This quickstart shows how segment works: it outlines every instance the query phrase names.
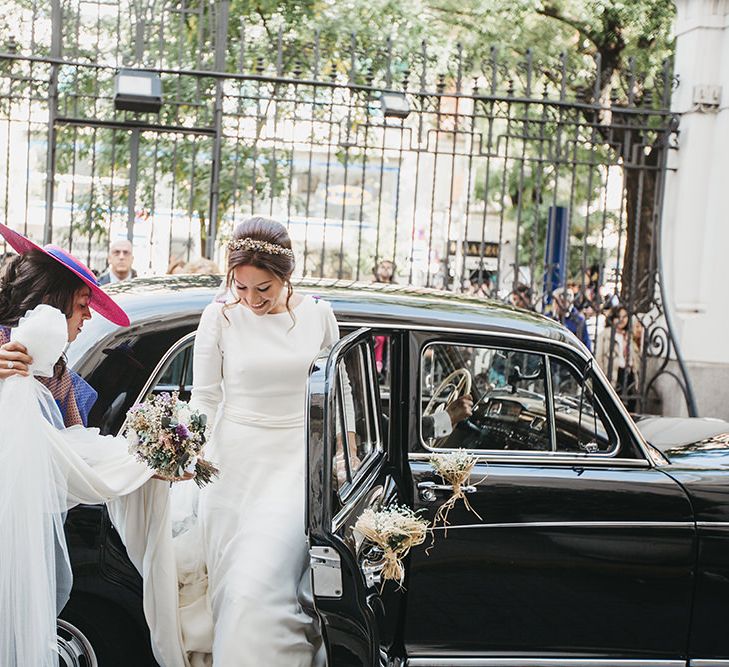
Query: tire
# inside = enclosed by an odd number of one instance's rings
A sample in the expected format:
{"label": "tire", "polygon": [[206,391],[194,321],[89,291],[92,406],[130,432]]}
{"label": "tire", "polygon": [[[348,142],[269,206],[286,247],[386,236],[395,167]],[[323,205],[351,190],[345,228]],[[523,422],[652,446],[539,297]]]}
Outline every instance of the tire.
{"label": "tire", "polygon": [[73,625],[62,619],[57,619],[57,632],[59,655],[59,667],[99,667],[95,652],[91,644],[85,635],[77,628]]}
{"label": "tire", "polygon": [[[63,610],[59,623],[64,622],[77,630],[87,641],[96,660],[87,664],[82,662],[78,663],[79,667],[157,667],[151,652],[148,633],[137,627],[123,611],[111,607],[108,600],[90,599],[82,603],[78,600],[71,603]],[[77,667],[76,663],[71,663],[72,667]],[[66,666],[61,662],[62,667]]]}

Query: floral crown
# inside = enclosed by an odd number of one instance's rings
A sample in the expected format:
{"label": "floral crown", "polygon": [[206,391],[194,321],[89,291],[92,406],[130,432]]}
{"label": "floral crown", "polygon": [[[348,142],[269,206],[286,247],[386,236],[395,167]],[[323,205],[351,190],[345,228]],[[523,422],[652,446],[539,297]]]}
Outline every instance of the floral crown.
{"label": "floral crown", "polygon": [[237,250],[246,250],[265,253],[275,255],[283,255],[293,259],[294,255],[293,251],[280,245],[248,237],[229,241],[227,245],[228,249],[232,251]]}

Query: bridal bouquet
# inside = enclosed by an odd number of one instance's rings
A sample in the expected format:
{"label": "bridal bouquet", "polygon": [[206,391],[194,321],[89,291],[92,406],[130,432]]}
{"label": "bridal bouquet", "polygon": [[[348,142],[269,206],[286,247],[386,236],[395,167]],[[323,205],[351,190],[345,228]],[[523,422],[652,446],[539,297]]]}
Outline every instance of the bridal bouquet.
{"label": "bridal bouquet", "polygon": [[186,473],[194,473],[197,485],[201,487],[209,483],[219,474],[219,470],[212,464],[201,457],[201,452],[206,440],[206,416],[190,408],[188,404],[180,399],[177,392],[159,394],[135,405],[129,410],[124,434],[128,441],[130,453],[153,469],[162,477],[171,479],[182,476]]}

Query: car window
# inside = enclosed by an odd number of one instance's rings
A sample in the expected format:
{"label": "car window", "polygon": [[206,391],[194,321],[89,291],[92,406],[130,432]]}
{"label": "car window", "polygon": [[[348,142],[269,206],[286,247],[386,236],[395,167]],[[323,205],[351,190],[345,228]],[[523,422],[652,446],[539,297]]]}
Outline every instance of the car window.
{"label": "car window", "polygon": [[196,327],[196,322],[186,326],[178,326],[163,330],[146,331],[140,328],[135,331],[124,330],[100,351],[98,362],[85,378],[98,393],[98,398],[90,413],[88,422],[90,426],[98,427],[102,434],[116,434],[122,426],[127,412],[147,383],[152,373],[164,355],[173,344]]}
{"label": "car window", "polygon": [[557,358],[551,358],[550,362],[556,443],[556,450],[560,452],[607,453],[614,451],[617,446],[617,436],[606,418],[594,393],[594,381],[590,375],[584,377],[576,372],[572,366]]}
{"label": "car window", "polygon": [[[607,454],[615,452],[618,445],[618,437],[594,391],[598,387],[591,373],[579,374],[572,365],[555,356],[504,348],[446,343],[435,343],[425,346],[421,356],[420,389],[420,428],[423,445],[432,448],[461,448],[490,451]],[[472,406],[472,415],[468,416],[463,405],[463,396],[469,396]]]}
{"label": "car window", "polygon": [[370,350],[364,342],[348,350],[338,363],[335,396],[336,442],[333,469],[335,485],[341,498],[356,481],[358,473],[374,455],[382,450],[379,424],[375,404],[375,374],[370,361]]}
{"label": "car window", "polygon": [[156,394],[164,392],[177,391],[182,400],[189,401],[192,387],[193,351],[193,339],[190,342],[172,354],[163,367],[158,379],[154,380],[152,393]]}
{"label": "car window", "polygon": [[[437,342],[424,348],[421,359],[421,435],[425,446],[440,448],[460,447],[479,450],[523,451],[550,451],[552,447],[546,396],[546,358],[540,354],[493,347],[479,347]],[[466,419],[462,409],[457,409],[464,396],[469,396],[472,402],[472,415]]]}

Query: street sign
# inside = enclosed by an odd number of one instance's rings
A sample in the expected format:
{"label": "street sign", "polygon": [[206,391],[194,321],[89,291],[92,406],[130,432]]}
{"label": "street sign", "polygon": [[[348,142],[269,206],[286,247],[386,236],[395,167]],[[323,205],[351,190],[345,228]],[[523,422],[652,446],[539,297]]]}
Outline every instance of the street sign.
{"label": "street sign", "polygon": [[[461,242],[462,246],[462,254],[467,257],[499,258],[499,244],[495,242],[483,242],[479,240],[473,241],[465,240]],[[448,247],[448,251],[449,255],[453,255],[457,254],[458,240],[449,240]]]}

